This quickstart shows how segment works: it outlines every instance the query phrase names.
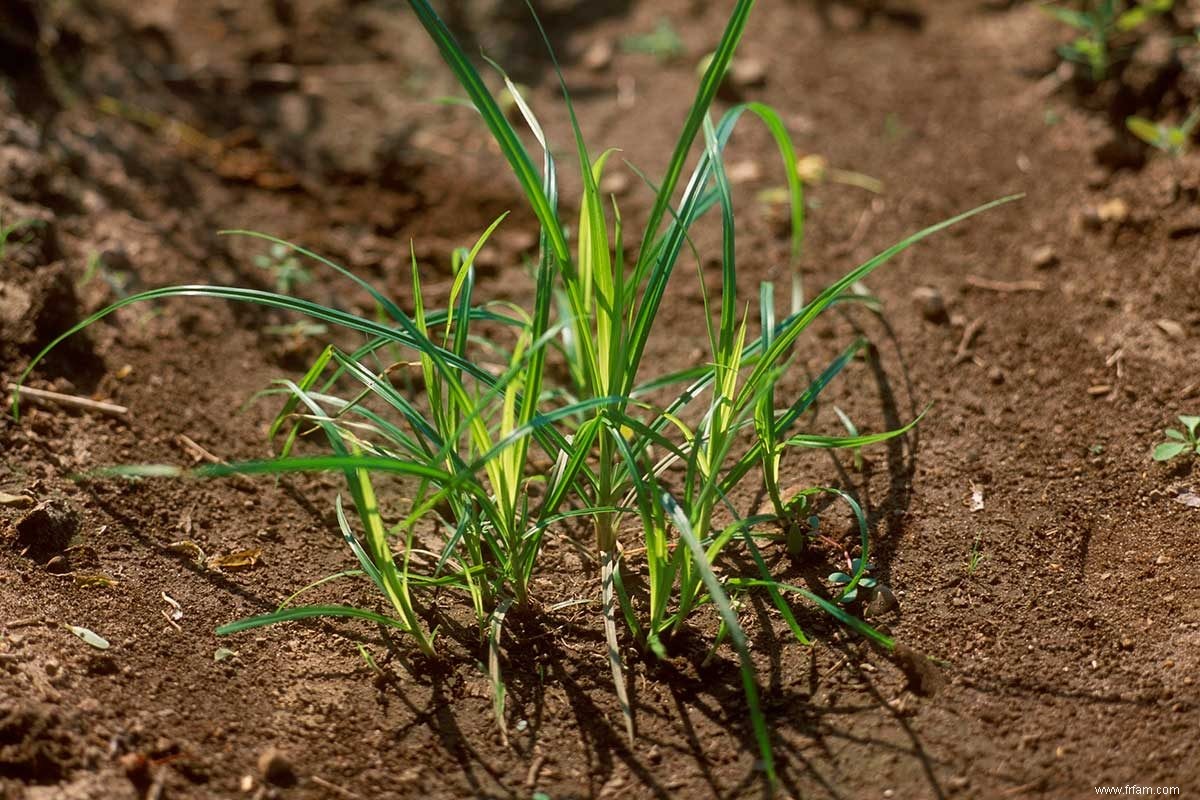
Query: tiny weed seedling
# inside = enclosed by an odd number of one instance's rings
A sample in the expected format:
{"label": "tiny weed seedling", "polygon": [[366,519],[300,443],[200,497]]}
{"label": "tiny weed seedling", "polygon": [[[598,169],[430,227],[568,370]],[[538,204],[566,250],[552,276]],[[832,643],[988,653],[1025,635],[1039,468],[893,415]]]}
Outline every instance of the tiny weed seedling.
{"label": "tiny weed seedling", "polygon": [[1197,430],[1200,425],[1200,416],[1181,415],[1178,417],[1183,426],[1183,431],[1173,428],[1163,430],[1167,440],[1157,445],[1152,452],[1153,459],[1157,461],[1168,461],[1181,456],[1193,456],[1200,455],[1200,440],[1197,435]]}
{"label": "tiny weed seedling", "polygon": [[[123,298],[61,335],[33,360],[23,377],[61,340],[131,303],[170,297],[219,298],[296,312],[316,323],[363,334],[353,351],[329,344],[300,380],[279,380],[269,393],[283,400],[270,434],[279,445],[278,458],[184,469],[161,465],[122,466],[100,474],[131,476],[270,474],[330,472],[344,476],[349,502],[334,498],[337,525],[358,566],[310,583],[273,612],[223,625],[217,633],[228,635],[265,625],[319,616],[367,620],[402,631],[423,655],[436,658],[439,612],[429,595],[454,591],[471,605],[493,690],[494,712],[503,735],[505,724],[502,633],[510,612],[540,613],[533,593],[544,539],[572,520],[590,524],[609,664],[629,737],[635,736],[617,629],[620,619],[640,648],[661,656],[700,609],[711,608],[719,619],[719,635],[737,652],[752,731],[768,781],[776,780],[771,743],[749,644],[737,618],[744,594],[764,591],[798,642],[810,644],[785,596],[797,596],[888,651],[896,643],[823,594],[773,578],[761,549],[784,541],[802,551],[814,499],[824,496],[846,504],[858,526],[858,553],[837,580],[842,602],[887,589],[867,574],[870,542],[866,515],[853,496],[836,487],[810,487],[785,498],[780,483],[782,460],[797,448],[861,448],[901,436],[920,419],[883,433],[819,436],[797,430],[820,394],[868,344],[855,339],[797,397],[781,397],[780,381],[794,363],[796,341],[833,304],[864,301],[852,288],[909,246],[1009,198],[1003,198],[930,226],[858,265],[806,302],[796,294],[790,314],[779,316],[771,283],[759,286],[756,316],[738,293],[735,212],[723,161],[726,146],[742,117],[761,122],[775,143],[788,181],[793,271],[803,242],[804,198],[793,145],[779,113],[762,103],[738,103],[714,120],[710,108],[748,20],[754,0],[737,0],[684,121],[632,252],[626,259],[628,229],[614,200],[598,190],[611,152],[589,152],[564,83],[562,89],[581,187],[574,221],[560,211],[556,154],[522,92],[501,72],[506,87],[539,149],[541,169],[471,61],[426,0],[408,2],[494,138],[541,229],[529,308],[476,299],[474,260],[504,217],[451,257],[451,287],[444,309],[427,308],[420,262],[411,255],[412,307],[405,310],[357,275],[312,252],[260,233],[229,232],[266,241],[276,292],[207,285],[167,287]],[[678,302],[675,267],[693,241],[691,228],[711,211],[720,222],[719,290],[699,280],[709,352],[703,363],[674,373],[647,375],[646,350],[667,302]],[[371,295],[381,313],[369,318],[288,295],[302,273],[299,258],[316,262]],[[292,605],[298,595],[345,577],[364,580],[377,588],[385,611],[338,604]],[[622,537],[640,537],[647,578],[645,596],[628,591],[622,580]],[[382,502],[373,485],[382,476],[402,478],[403,502]],[[770,513],[749,514],[730,499],[760,491],[769,499]],[[740,548],[747,571],[713,568],[729,551]],[[565,361],[566,385],[552,386],[551,359]],[[322,434],[329,452],[302,452],[316,436]],[[418,375],[423,391],[406,391]]]}
{"label": "tiny weed seedling", "polygon": [[[838,571],[832,573],[827,577],[830,584],[842,590],[837,602],[847,605],[858,599],[860,590],[870,591],[876,588],[878,581],[869,575],[873,565],[863,563],[861,559],[856,558],[848,560],[847,567],[849,573]],[[856,574],[860,576],[856,583],[854,578]]]}
{"label": "tiny weed seedling", "polygon": [[651,55],[661,62],[666,63],[674,60],[680,57],[684,51],[683,43],[671,22],[665,17],[659,20],[654,30],[646,34],[632,35],[622,38],[621,45],[625,51]]}
{"label": "tiny weed seedling", "polygon": [[1088,65],[1093,81],[1099,82],[1105,79],[1114,60],[1120,57],[1122,51],[1113,42],[1119,35],[1137,31],[1153,17],[1170,11],[1175,0],[1138,0],[1129,4],[1122,0],[1087,0],[1081,10],[1054,5],[1043,5],[1042,9],[1054,18],[1076,30],[1079,34],[1073,41],[1060,47],[1058,52],[1067,61]]}
{"label": "tiny weed seedling", "polygon": [[265,253],[254,257],[254,265],[270,274],[272,283],[279,294],[290,294],[298,285],[310,283],[313,275],[299,260],[294,249],[285,243],[273,242]]}
{"label": "tiny weed seedling", "polygon": [[1126,126],[1137,138],[1154,147],[1173,156],[1181,156],[1189,149],[1193,133],[1200,121],[1200,107],[1196,107],[1180,125],[1174,126],[1163,123],[1156,123],[1140,116],[1131,116],[1126,119]]}
{"label": "tiny weed seedling", "polygon": [[9,244],[14,243],[20,245],[25,244],[32,240],[31,231],[18,238],[14,238],[16,234],[24,229],[31,229],[42,226],[44,224],[41,220],[31,219],[18,220],[10,224],[4,224],[0,218],[0,261],[5,258]]}
{"label": "tiny weed seedling", "polygon": [[973,541],[964,566],[965,571],[968,576],[973,576],[986,558],[986,554],[983,552],[980,537],[976,536]]}

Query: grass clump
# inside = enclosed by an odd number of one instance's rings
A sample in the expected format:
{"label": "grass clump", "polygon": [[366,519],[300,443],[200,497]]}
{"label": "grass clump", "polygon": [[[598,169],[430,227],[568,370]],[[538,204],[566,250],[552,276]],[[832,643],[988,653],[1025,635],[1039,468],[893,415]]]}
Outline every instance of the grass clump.
{"label": "grass clump", "polygon": [[[709,111],[754,3],[738,0],[699,86],[643,227],[633,235],[626,227],[615,202],[598,189],[612,151],[590,152],[563,84],[582,184],[578,218],[569,222],[558,207],[559,168],[540,124],[516,85],[504,77],[506,87],[540,149],[540,171],[504,111],[436,13],[424,0],[409,3],[495,139],[541,228],[531,307],[477,299],[473,261],[504,217],[451,259],[452,285],[444,309],[427,308],[419,261],[411,259],[413,306],[406,310],[353,274],[309,250],[255,233],[281,253],[321,264],[370,294],[380,314],[370,319],[279,292],[199,285],[157,289],[120,300],[64,334],[60,339],[131,303],[171,296],[215,297],[283,309],[362,335],[362,344],[350,351],[330,344],[300,380],[281,380],[272,391],[285,398],[271,431],[281,451],[272,459],[191,469],[202,476],[337,471],[345,477],[347,497],[336,500],[338,526],[359,567],[333,575],[369,580],[385,599],[386,611],[331,604],[291,605],[221,627],[222,634],[315,615],[365,619],[404,631],[423,654],[436,656],[437,615],[422,599],[433,588],[456,590],[469,600],[486,647],[501,730],[505,719],[499,645],[505,617],[514,607],[539,608],[531,590],[546,532],[575,520],[590,525],[611,669],[630,738],[634,733],[620,652],[619,622],[646,651],[663,656],[697,610],[711,605],[739,659],[752,726],[766,774],[774,780],[772,750],[749,647],[735,610],[738,594],[764,591],[800,642],[809,642],[786,598],[799,597],[887,649],[893,642],[844,609],[860,588],[871,592],[867,519],[852,496],[838,488],[814,487],[786,496],[780,485],[781,460],[793,448],[862,448],[901,435],[918,421],[884,433],[820,436],[798,430],[802,417],[867,342],[854,340],[796,397],[781,396],[798,337],[831,305],[855,299],[852,287],[904,249],[996,202],[929,227],[873,257],[779,319],[772,285],[759,288],[754,316],[738,293],[735,212],[722,154],[736,126],[747,114],[764,124],[774,140],[788,180],[793,260],[800,256],[804,224],[803,192],[792,145],[778,113],[760,102],[735,105],[714,121]],[[720,292],[703,294],[709,351],[707,362],[670,374],[647,375],[642,361],[694,223],[711,211],[717,212],[722,233]],[[831,598],[773,579],[761,548],[781,543],[798,556],[814,535],[819,497],[843,501],[858,521],[859,551]],[[638,538],[649,574],[644,599],[622,579],[622,553]],[[387,474],[404,477],[411,496],[402,510],[382,508],[375,483]],[[768,513],[744,514],[729,499],[747,482],[770,498]],[[712,565],[736,546],[757,566],[751,574],[719,576]],[[322,435],[328,452],[300,455],[297,444],[305,432]],[[123,475],[174,475],[184,470],[154,465],[113,470]],[[549,378],[549,365],[563,363],[569,378],[557,386]],[[677,202],[673,202],[697,142],[702,145]],[[625,261],[626,240],[637,239],[636,259]]]}

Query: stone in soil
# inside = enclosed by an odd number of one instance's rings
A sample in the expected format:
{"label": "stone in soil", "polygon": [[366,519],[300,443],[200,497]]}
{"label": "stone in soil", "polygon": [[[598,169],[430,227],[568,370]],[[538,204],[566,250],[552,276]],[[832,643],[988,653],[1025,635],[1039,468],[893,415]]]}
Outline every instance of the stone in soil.
{"label": "stone in soil", "polygon": [[78,511],[64,500],[55,499],[42,502],[15,524],[11,538],[13,546],[41,563],[61,554],[69,546],[72,539],[79,531],[80,519]]}
{"label": "stone in soil", "polygon": [[264,782],[271,785],[287,787],[296,784],[296,775],[295,768],[290,759],[279,749],[272,747],[264,751],[258,759],[258,769]]}
{"label": "stone in soil", "polygon": [[933,287],[923,286],[912,291],[912,298],[925,320],[938,324],[945,324],[949,319],[944,299],[940,291]]}

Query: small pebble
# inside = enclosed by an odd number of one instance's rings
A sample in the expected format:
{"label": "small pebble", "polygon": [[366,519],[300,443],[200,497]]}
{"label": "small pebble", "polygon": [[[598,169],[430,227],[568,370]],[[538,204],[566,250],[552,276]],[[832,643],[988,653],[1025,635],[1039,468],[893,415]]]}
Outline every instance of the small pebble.
{"label": "small pebble", "polygon": [[600,183],[599,188],[602,193],[618,196],[624,195],[630,189],[630,179],[627,173],[623,171],[607,173],[602,179]]}
{"label": "small pebble", "polygon": [[258,769],[264,782],[277,786],[290,786],[296,782],[296,773],[292,763],[283,752],[273,747],[263,751],[258,760]]}
{"label": "small pebble", "polygon": [[601,39],[592,43],[583,54],[581,61],[582,65],[587,69],[594,72],[599,72],[605,70],[611,65],[614,55],[614,46],[608,39]]}
{"label": "small pebble", "polygon": [[1111,177],[1111,171],[1102,167],[1097,167],[1088,173],[1086,177],[1086,183],[1089,188],[1096,189],[1100,189],[1104,188],[1109,184]]}
{"label": "small pebble", "polygon": [[761,165],[757,161],[749,160],[743,160],[731,163],[727,169],[727,175],[730,182],[734,184],[742,184],[755,182],[761,179],[763,172]]}
{"label": "small pebble", "polygon": [[914,290],[911,295],[913,300],[917,305],[924,319],[937,324],[945,324],[949,319],[943,297],[940,291],[932,287],[922,286]]}
{"label": "small pebble", "polygon": [[1156,320],[1155,325],[1164,333],[1172,339],[1181,340],[1186,338],[1186,332],[1183,326],[1179,322],[1169,319],[1163,319]]}
{"label": "small pebble", "polygon": [[1048,245],[1044,245],[1036,249],[1033,253],[1031,259],[1033,266],[1037,269],[1049,269],[1058,265],[1059,259],[1057,254],[1052,246]]}
{"label": "small pebble", "polygon": [[1113,198],[1100,205],[1096,210],[1097,216],[1101,222],[1114,222],[1119,224],[1124,222],[1129,218],[1130,212],[1128,204],[1123,200],[1119,198]]}
{"label": "small pebble", "polygon": [[765,84],[767,79],[767,68],[765,62],[752,58],[740,58],[734,60],[729,69],[727,79],[733,88],[742,89],[761,86]]}
{"label": "small pebble", "polygon": [[988,378],[991,383],[995,385],[1004,384],[1006,377],[1004,370],[997,366],[991,366],[988,371]]}

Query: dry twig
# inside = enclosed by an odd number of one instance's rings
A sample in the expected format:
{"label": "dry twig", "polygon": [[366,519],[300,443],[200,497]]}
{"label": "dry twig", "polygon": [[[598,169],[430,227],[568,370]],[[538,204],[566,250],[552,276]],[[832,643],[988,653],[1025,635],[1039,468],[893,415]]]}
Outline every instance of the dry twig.
{"label": "dry twig", "polygon": [[8,388],[10,392],[16,392],[21,399],[53,405],[57,405],[86,410],[117,417],[124,417],[128,415],[128,408],[123,406],[74,395],[10,384]]}
{"label": "dry twig", "polygon": [[965,280],[966,285],[978,289],[1003,293],[1034,292],[1044,292],[1045,288],[1042,282],[1035,280],[1023,280],[1010,282],[993,280],[976,276],[968,276]]}

